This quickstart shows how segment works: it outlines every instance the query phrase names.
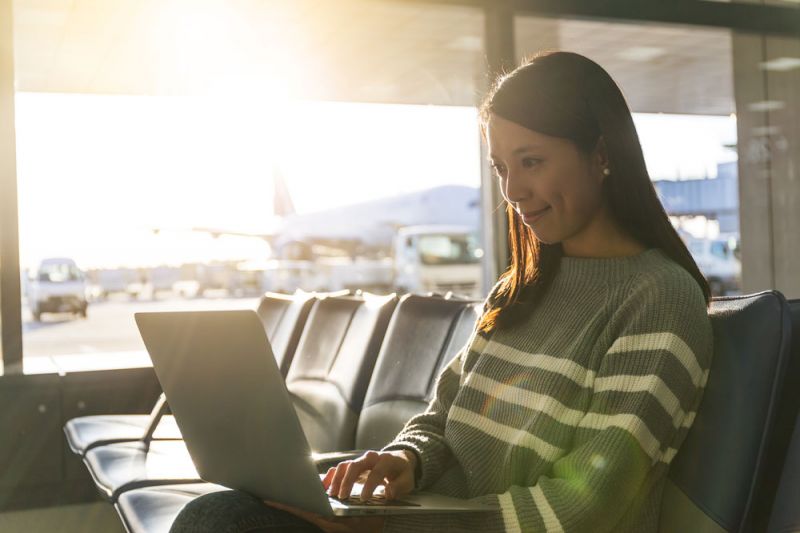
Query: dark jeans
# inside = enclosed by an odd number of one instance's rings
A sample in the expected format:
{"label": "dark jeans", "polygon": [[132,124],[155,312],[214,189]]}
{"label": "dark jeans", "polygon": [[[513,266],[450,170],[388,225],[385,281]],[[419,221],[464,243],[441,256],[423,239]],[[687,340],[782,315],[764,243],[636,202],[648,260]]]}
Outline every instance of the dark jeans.
{"label": "dark jeans", "polygon": [[315,525],[287,512],[269,507],[257,498],[241,491],[230,490],[206,494],[192,501],[181,511],[170,529],[170,533],[252,533],[261,532],[276,533],[280,532],[293,533],[319,533],[323,531]]}

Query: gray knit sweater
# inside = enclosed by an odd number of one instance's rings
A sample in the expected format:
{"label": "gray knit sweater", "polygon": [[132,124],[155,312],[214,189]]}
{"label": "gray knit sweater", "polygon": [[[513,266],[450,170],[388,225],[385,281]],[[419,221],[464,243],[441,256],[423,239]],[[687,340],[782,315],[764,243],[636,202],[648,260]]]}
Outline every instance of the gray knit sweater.
{"label": "gray knit sweater", "polygon": [[703,295],[694,278],[659,249],[653,248],[634,256],[613,258],[563,257],[557,274],[541,302],[519,326],[486,335],[475,330],[466,345],[437,378],[435,396],[424,413],[414,416],[384,450],[408,449],[418,454],[421,474],[415,482],[418,489],[496,504],[497,512],[389,516],[383,532],[592,532],[656,532],[662,491],[668,467],[693,422],[707,378],[712,355],[712,332]]}

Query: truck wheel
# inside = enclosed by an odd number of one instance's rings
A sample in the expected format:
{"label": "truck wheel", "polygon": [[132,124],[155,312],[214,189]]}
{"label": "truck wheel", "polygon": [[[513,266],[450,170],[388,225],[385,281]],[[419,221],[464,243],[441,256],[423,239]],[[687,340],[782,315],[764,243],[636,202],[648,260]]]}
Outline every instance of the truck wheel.
{"label": "truck wheel", "polygon": [[41,311],[37,310],[34,310],[32,313],[34,321],[37,322],[41,322],[42,317],[41,315]]}
{"label": "truck wheel", "polygon": [[84,304],[80,310],[79,309],[79,314],[83,319],[87,318],[88,314],[87,309],[88,311],[88,304]]}

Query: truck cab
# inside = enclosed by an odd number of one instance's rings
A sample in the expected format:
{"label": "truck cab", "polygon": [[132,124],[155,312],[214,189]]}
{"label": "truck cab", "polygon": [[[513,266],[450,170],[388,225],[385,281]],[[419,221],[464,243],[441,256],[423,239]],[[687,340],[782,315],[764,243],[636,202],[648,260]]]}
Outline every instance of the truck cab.
{"label": "truck cab", "polygon": [[738,256],[738,239],[733,236],[727,236],[722,235],[716,238],[704,239],[683,236],[690,252],[701,271],[708,281],[712,294],[716,296],[724,295],[730,292],[741,291],[741,262]]}
{"label": "truck cab", "polygon": [[481,289],[481,260],[484,252],[478,245],[478,238],[474,229],[465,226],[432,225],[428,226],[410,226],[399,228],[396,236],[394,250],[395,284],[398,290],[405,292],[429,292],[442,293],[451,292],[456,295],[479,298]]}
{"label": "truck cab", "polygon": [[84,318],[87,316],[88,302],[87,294],[88,290],[85,274],[78,267],[74,260],[67,258],[49,258],[41,261],[36,270],[30,272],[26,290],[28,304],[35,321],[41,321],[42,313],[59,313],[66,312],[75,313]]}

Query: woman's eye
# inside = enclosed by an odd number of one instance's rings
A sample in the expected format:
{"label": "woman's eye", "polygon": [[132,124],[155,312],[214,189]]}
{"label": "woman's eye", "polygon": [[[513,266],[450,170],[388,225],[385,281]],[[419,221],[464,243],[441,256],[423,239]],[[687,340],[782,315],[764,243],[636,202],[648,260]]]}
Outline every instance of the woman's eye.
{"label": "woman's eye", "polygon": [[522,162],[523,166],[523,167],[528,168],[532,167],[540,162],[542,160],[535,158],[523,158]]}

